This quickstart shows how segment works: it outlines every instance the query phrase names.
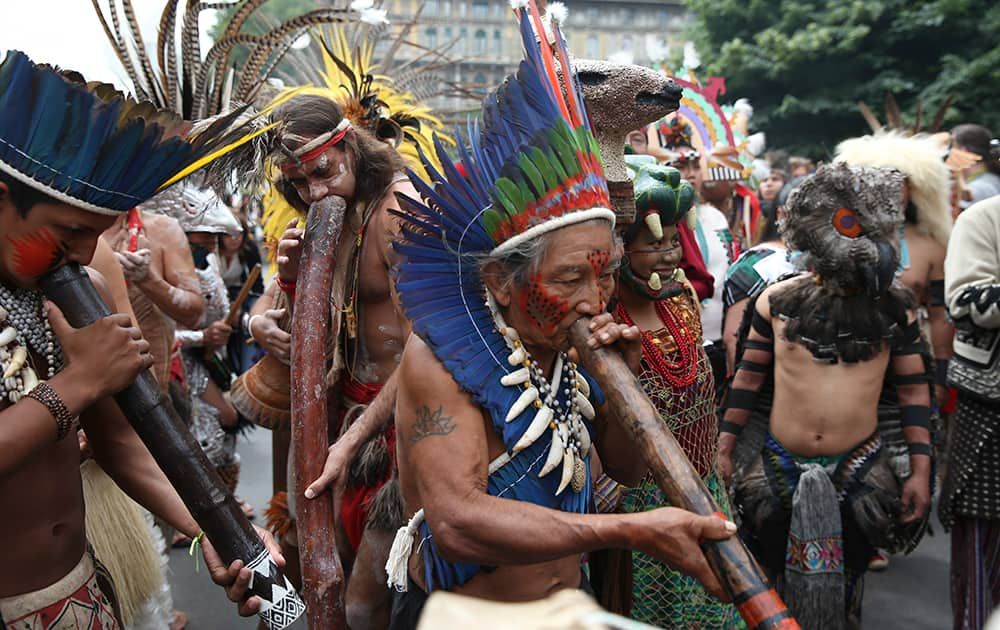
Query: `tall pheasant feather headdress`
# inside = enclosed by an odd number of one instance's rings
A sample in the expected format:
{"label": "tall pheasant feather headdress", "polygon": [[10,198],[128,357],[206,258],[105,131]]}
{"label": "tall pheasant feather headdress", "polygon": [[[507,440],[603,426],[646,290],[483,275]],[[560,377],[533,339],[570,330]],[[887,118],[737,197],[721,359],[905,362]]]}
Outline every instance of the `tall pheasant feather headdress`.
{"label": "tall pheasant feather headdress", "polygon": [[0,65],[0,170],[59,200],[98,214],[113,215],[126,211],[154,195],[159,189],[190,173],[243,142],[251,140],[254,134],[241,135],[240,129],[231,130],[240,110],[220,118],[197,133],[190,133],[190,125],[175,114],[125,96],[109,84],[95,83],[85,84],[69,80],[51,67],[36,65],[23,53],[11,50]]}
{"label": "tall pheasant feather headdress", "polygon": [[[94,7],[107,38],[133,84],[137,97],[151,101],[161,108],[170,109],[189,121],[203,119],[227,110],[230,102],[251,103],[260,88],[297,39],[312,26],[346,21],[349,17],[347,9],[324,8],[306,12],[267,29],[263,34],[253,34],[243,29],[251,17],[265,18],[256,12],[267,0],[240,0],[219,5],[187,0],[166,0],[161,16],[155,41],[155,59],[150,58],[131,0],[93,0]],[[200,12],[207,8],[234,8],[217,40],[203,57],[200,45],[199,22]],[[245,62],[238,63],[234,52],[244,48],[248,53]]]}
{"label": "tall pheasant feather headdress", "polygon": [[[317,62],[301,54],[289,54],[287,59],[306,84],[286,91],[282,94],[316,94],[337,102],[353,127],[366,129],[381,139],[391,142],[412,168],[423,178],[427,177],[421,159],[421,152],[440,170],[441,166],[435,156],[433,138],[436,133],[450,147],[455,143],[444,131],[441,121],[408,90],[404,89],[396,79],[399,64],[392,64],[392,51],[408,43],[405,37],[410,25],[404,25],[393,41],[389,53],[376,62],[374,58],[375,44],[386,37],[385,27],[358,26],[352,33],[347,25],[323,28],[316,36],[320,57]],[[271,186],[264,199],[265,214],[261,221],[266,243],[275,243],[293,217],[304,218],[304,214],[293,207]],[[429,51],[434,60],[427,67],[434,68],[450,62],[436,51]]]}

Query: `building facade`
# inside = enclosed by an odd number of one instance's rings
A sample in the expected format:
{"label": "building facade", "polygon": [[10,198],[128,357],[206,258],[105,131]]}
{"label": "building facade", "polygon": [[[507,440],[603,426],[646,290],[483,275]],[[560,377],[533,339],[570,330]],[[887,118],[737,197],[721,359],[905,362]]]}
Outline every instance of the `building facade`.
{"label": "building facade", "polygon": [[[522,56],[520,36],[507,0],[384,0],[383,5],[393,23],[405,23],[413,18],[422,2],[424,8],[409,38],[428,48],[439,48],[456,61],[446,72],[445,80],[468,90],[473,95],[482,95],[515,69]],[[580,58],[609,59],[646,65],[666,47],[676,50],[683,46],[682,31],[688,23],[682,0],[571,0],[565,3],[570,13],[563,27],[572,53]],[[439,110],[456,111],[479,106],[475,99],[449,99],[430,104]],[[396,54],[401,62],[418,50]]]}

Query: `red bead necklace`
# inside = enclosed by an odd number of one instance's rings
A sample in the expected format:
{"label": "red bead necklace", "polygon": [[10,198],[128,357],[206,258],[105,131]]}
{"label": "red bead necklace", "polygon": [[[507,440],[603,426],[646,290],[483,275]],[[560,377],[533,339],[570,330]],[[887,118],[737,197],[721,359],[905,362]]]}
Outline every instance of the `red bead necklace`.
{"label": "red bead necklace", "polygon": [[[689,386],[694,382],[697,372],[694,342],[687,328],[661,300],[654,303],[657,314],[674,341],[681,358],[678,362],[668,361],[652,341],[646,331],[641,331],[644,360],[676,389]],[[631,326],[636,325],[620,302],[616,309],[616,316],[625,324]]]}

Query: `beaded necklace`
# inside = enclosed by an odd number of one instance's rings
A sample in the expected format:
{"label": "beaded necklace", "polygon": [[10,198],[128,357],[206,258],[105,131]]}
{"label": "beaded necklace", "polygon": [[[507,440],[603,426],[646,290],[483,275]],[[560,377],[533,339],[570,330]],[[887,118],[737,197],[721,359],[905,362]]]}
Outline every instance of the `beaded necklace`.
{"label": "beaded necklace", "polygon": [[45,314],[41,294],[37,291],[19,288],[12,289],[0,284],[0,367],[3,371],[0,381],[0,399],[15,403],[34,388],[39,382],[38,376],[30,364],[28,347],[47,362],[47,378],[52,378],[63,366],[62,352]]}
{"label": "beaded necklace", "polygon": [[[687,387],[694,382],[697,372],[697,362],[695,358],[694,342],[687,327],[680,322],[663,300],[654,302],[657,315],[673,339],[680,355],[680,360],[676,362],[668,361],[653,342],[647,332],[640,330],[642,338],[643,356],[649,365],[675,388]],[[620,302],[616,308],[616,316],[623,323],[630,326],[636,325]]]}

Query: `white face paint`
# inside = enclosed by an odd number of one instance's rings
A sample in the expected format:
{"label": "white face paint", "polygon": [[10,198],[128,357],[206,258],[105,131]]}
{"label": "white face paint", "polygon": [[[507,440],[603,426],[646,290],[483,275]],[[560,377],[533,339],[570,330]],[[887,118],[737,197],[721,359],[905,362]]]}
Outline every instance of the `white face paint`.
{"label": "white face paint", "polygon": [[332,195],[340,196],[349,201],[353,199],[355,193],[356,181],[353,173],[349,167],[349,156],[340,144],[328,149],[314,159],[283,171],[283,175],[305,203],[310,204]]}

